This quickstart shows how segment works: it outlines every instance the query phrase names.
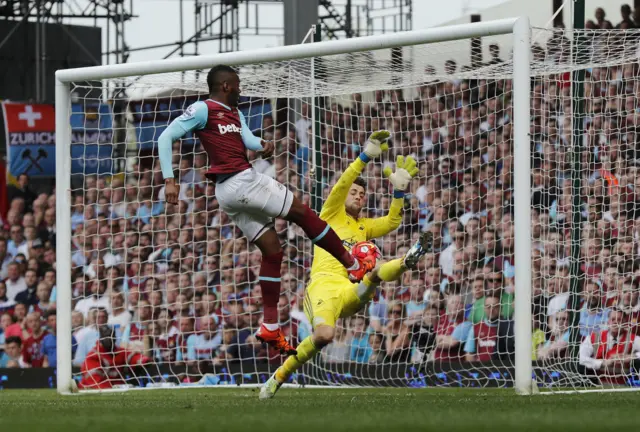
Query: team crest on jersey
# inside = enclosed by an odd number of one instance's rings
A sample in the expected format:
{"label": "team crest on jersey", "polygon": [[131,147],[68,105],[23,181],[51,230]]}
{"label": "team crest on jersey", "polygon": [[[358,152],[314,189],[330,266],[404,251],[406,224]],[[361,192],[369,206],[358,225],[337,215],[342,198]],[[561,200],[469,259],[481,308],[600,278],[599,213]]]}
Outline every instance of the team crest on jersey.
{"label": "team crest on jersey", "polygon": [[195,105],[190,105],[183,113],[180,117],[180,119],[185,120],[187,120],[192,118],[195,116],[196,110],[194,106]]}

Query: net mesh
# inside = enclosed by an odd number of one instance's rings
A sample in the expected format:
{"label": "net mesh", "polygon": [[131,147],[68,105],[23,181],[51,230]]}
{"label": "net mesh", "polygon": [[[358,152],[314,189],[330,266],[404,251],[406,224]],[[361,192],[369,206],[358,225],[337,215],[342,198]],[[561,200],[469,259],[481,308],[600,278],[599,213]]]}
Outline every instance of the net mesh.
{"label": "net mesh", "polygon": [[[253,159],[254,168],[286,185],[304,204],[326,199],[337,179],[360,152],[370,132],[385,128],[392,132],[390,154],[369,164],[363,176],[367,182],[367,201],[362,217],[384,217],[391,203],[391,188],[381,171],[399,155],[414,155],[421,170],[412,183],[399,229],[377,240],[385,260],[402,256],[424,230],[433,234],[433,247],[414,271],[406,272],[398,282],[384,284],[378,297],[354,316],[338,319],[334,341],[291,379],[306,384],[390,386],[512,386],[515,349],[513,303],[519,289],[514,277],[512,65],[508,51],[510,36],[483,38],[480,46],[503,46],[502,53],[490,54],[487,62],[460,67],[469,57],[469,40],[401,48],[402,62],[388,50],[268,63],[240,66],[243,96],[240,107],[255,134],[277,143],[273,159]],[[145,356],[143,369],[109,367],[103,386],[201,383],[208,384],[263,382],[285,358],[261,345],[254,337],[262,318],[258,276],[261,254],[219,208],[213,186],[203,178],[208,158],[194,136],[173,144],[173,163],[182,184],[179,206],[166,205],[156,146],[158,136],[190,103],[206,98],[206,71],[186,71],[179,73],[131,77],[100,83],[75,83],[71,90],[81,97],[78,114],[90,123],[89,109],[116,94],[129,96],[112,102],[114,146],[108,158],[113,164],[106,173],[87,141],[76,141],[83,150],[71,157],[85,163],[72,179],[72,214],[74,331],[78,344],[73,364],[80,368],[98,337],[95,323],[115,326],[119,346]],[[638,50],[639,31],[583,31],[572,34],[533,28],[531,97],[532,223],[533,346],[530,350],[539,387],[580,389],[635,384],[639,343],[634,340],[640,308],[637,279],[637,144]],[[285,251],[279,312],[281,326],[295,346],[313,332],[302,303],[313,255],[310,242],[299,227],[277,219],[275,225]],[[577,295],[571,295],[572,229],[581,226]],[[584,71],[584,116],[571,115],[578,85],[571,86],[571,72]],[[572,142],[576,123],[584,128],[583,152],[574,151]],[[572,188],[571,167],[581,157],[581,168]],[[580,204],[578,225],[572,220],[575,203]],[[313,135],[313,106],[319,115]],[[77,370],[74,377],[81,381],[85,372]]]}

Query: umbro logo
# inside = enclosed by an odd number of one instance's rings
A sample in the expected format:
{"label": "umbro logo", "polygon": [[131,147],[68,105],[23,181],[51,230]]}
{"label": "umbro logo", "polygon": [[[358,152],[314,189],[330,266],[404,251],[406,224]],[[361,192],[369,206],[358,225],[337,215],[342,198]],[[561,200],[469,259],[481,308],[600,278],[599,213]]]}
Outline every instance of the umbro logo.
{"label": "umbro logo", "polygon": [[237,127],[238,126],[232,124],[226,125],[218,124],[218,127],[220,134],[225,135],[223,134],[230,133],[239,133],[241,132],[241,128]]}
{"label": "umbro logo", "polygon": [[218,112],[217,117],[219,118],[223,118],[225,115],[225,113],[223,112]]}

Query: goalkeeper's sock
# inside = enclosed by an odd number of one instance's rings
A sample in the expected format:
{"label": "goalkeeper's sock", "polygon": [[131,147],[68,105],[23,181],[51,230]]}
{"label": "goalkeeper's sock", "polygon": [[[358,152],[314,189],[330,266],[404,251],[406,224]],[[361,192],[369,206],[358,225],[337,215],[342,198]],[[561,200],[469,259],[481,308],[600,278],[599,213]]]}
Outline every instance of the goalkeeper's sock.
{"label": "goalkeeper's sock", "polygon": [[280,293],[281,281],[280,273],[281,271],[281,265],[283,258],[283,251],[271,255],[262,257],[259,276],[258,278],[261,290],[264,313],[263,321],[268,330],[275,330],[278,326],[278,305]]}
{"label": "goalkeeper's sock", "polygon": [[280,383],[285,382],[291,375],[294,372],[298,369],[305,363],[312,359],[320,350],[315,345],[312,339],[312,336],[308,336],[296,347],[297,353],[296,355],[289,356],[285,361],[281,367],[279,367],[275,373],[276,380]]}
{"label": "goalkeeper's sock", "polygon": [[353,267],[355,262],[349,251],[345,249],[341,240],[332,228],[324,221],[317,216],[310,208],[306,207],[305,216],[299,220],[293,221],[301,227],[314,244],[320,247],[329,253],[341,263],[345,268],[349,269]]}
{"label": "goalkeeper's sock", "polygon": [[403,258],[399,258],[390,261],[386,263],[381,266],[377,273],[378,277],[383,281],[388,282],[394,281],[399,279],[402,274],[407,270],[403,263]]}
{"label": "goalkeeper's sock", "polygon": [[366,303],[372,300],[375,294],[375,290],[380,284],[371,280],[371,279],[368,273],[359,284],[358,283],[355,287],[356,294],[362,303]]}

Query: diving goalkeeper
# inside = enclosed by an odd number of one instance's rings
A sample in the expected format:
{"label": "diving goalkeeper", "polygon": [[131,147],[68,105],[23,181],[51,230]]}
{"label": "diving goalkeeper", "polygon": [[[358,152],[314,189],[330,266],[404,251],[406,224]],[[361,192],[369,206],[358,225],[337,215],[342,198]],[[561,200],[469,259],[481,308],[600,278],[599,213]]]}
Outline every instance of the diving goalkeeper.
{"label": "diving goalkeeper", "polygon": [[[351,283],[346,270],[337,260],[320,248],[315,247],[311,273],[311,280],[305,294],[304,308],[313,328],[312,335],[303,340],[297,348],[297,355],[289,356],[263,386],[260,393],[260,399],[272,398],[280,387],[294,371],[310,360],[325,346],[332,342],[335,332],[335,325],[338,318],[352,316],[372,299],[380,282],[397,280],[406,269],[415,267],[419,258],[426,253],[423,238],[403,257],[378,266],[359,283]],[[398,228],[401,222],[404,196],[412,178],[418,173],[414,158],[398,157],[395,173],[388,167],[384,172],[394,187],[393,199],[387,216],[374,219],[358,217],[366,201],[366,190],[364,182],[359,176],[371,159],[378,156],[389,147],[385,144],[376,146],[373,142],[385,143],[389,136],[388,131],[376,131],[364,151],[346,170],[333,188],[322,209],[319,217],[332,226],[346,247],[350,248],[357,243],[383,236]]]}

